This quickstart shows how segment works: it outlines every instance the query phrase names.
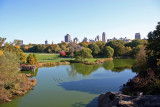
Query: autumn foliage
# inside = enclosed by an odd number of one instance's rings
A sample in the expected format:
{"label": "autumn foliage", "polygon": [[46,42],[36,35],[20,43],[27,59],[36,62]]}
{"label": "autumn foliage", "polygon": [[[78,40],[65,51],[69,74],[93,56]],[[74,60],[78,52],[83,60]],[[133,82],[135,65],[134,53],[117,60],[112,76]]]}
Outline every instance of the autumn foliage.
{"label": "autumn foliage", "polygon": [[60,54],[60,56],[66,56],[66,53],[63,51],[61,51]]}
{"label": "autumn foliage", "polygon": [[3,51],[0,50],[0,56],[4,55],[3,54]]}

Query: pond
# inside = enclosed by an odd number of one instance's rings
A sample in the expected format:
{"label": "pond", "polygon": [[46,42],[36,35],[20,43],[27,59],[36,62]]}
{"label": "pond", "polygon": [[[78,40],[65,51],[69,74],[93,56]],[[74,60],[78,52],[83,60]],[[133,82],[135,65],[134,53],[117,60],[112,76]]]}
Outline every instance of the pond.
{"label": "pond", "polygon": [[121,86],[126,83],[129,79],[133,78],[136,74],[137,73],[132,72],[131,67],[134,62],[134,60],[130,59],[114,59],[114,61],[105,62],[104,64],[94,65],[86,65],[78,63],[76,63],[68,65],[63,65],[52,67],[46,67],[40,68],[36,71],[35,72],[31,72],[33,76],[32,78],[36,78],[37,80],[37,85],[34,89],[34,90],[29,91],[26,95],[19,97],[13,99],[12,102],[5,103],[0,105],[0,107],[96,107],[97,105],[97,97],[101,94],[109,91],[118,92]]}

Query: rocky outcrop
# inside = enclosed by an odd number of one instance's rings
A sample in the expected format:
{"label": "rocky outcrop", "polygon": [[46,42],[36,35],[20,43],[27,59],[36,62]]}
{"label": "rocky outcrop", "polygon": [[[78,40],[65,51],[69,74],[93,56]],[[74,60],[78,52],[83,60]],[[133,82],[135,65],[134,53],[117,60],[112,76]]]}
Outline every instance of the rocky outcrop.
{"label": "rocky outcrop", "polygon": [[144,95],[141,93],[137,96],[130,96],[118,93],[110,92],[106,92],[108,93],[102,94],[98,97],[98,107],[133,107],[131,106],[138,107],[160,107],[160,95]]}

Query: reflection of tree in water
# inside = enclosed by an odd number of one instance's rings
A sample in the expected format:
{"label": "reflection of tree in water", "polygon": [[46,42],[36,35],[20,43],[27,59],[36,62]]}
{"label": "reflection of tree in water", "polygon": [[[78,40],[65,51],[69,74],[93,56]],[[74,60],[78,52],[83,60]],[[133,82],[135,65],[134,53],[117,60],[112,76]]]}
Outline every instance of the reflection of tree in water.
{"label": "reflection of tree in water", "polygon": [[110,70],[112,70],[114,72],[120,72],[127,68],[127,69],[131,69],[132,64],[133,66],[134,60],[132,59],[114,59],[113,64],[114,62],[114,68]]}
{"label": "reflection of tree in water", "polygon": [[102,66],[100,65],[87,65],[80,63],[75,63],[70,65],[71,67],[71,71],[70,69],[69,75],[74,76],[78,73],[83,75],[84,76],[88,75],[95,71],[100,67]]}
{"label": "reflection of tree in water", "polygon": [[73,63],[70,65],[71,69],[72,70],[67,70],[69,71],[69,75],[74,76],[78,75],[76,74],[78,73],[83,75],[84,76],[88,75],[95,71],[99,68],[102,67],[106,70],[112,70],[114,72],[120,72],[127,68],[127,69],[131,69],[132,64],[133,66],[134,60],[132,59],[114,59],[114,61],[108,61],[104,62],[101,66],[101,64],[93,65],[87,65],[80,63]]}
{"label": "reflection of tree in water", "polygon": [[114,68],[114,64],[113,61],[108,61],[104,62],[103,66],[105,70],[110,70]]}

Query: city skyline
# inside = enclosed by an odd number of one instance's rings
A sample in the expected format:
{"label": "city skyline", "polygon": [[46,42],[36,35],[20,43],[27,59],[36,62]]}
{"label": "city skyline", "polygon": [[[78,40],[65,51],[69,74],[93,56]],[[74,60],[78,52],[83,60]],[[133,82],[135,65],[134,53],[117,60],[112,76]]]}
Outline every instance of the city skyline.
{"label": "city skyline", "polygon": [[69,1],[61,0],[48,1],[40,0],[13,0],[15,1],[9,0],[0,0],[0,11],[1,15],[0,20],[1,25],[0,26],[0,37],[5,37],[7,42],[11,42],[16,39],[24,40],[24,44],[32,43],[35,44],[43,44],[45,39],[50,43],[52,39],[54,43],[60,43],[65,34],[69,33],[73,38],[77,36],[80,41],[85,37],[92,38],[94,39],[96,35],[101,35],[101,32],[106,32],[107,38],[111,38],[115,37],[117,38],[126,37],[131,39],[135,39],[135,32],[141,32],[141,38],[146,37],[149,32],[154,30],[156,25],[160,18],[159,6],[160,2],[159,0],[133,0],[129,1],[125,0],[118,1],[106,0],[93,1],[87,0],[83,1],[79,0],[67,0]]}

